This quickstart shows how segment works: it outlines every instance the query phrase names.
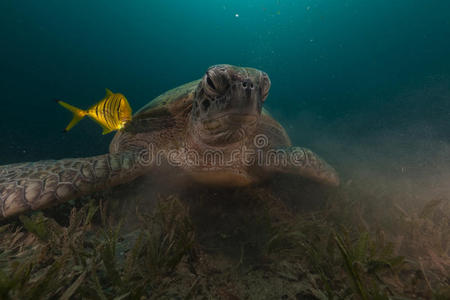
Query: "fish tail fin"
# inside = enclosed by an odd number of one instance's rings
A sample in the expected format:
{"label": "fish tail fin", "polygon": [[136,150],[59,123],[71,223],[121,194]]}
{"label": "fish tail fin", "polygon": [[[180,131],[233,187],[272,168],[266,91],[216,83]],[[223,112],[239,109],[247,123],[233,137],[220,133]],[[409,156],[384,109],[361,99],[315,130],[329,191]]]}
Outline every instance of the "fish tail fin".
{"label": "fish tail fin", "polygon": [[87,112],[62,101],[58,100],[56,100],[56,102],[73,113],[73,118],[64,131],[66,132],[70,130],[82,119],[87,115]]}

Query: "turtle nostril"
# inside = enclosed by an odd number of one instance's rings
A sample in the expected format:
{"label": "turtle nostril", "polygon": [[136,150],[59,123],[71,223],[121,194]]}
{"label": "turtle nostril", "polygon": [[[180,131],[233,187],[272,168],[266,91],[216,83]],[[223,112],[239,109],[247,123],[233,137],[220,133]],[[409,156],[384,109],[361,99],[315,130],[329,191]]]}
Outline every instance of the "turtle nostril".
{"label": "turtle nostril", "polygon": [[210,101],[207,99],[203,101],[202,104],[203,110],[205,111],[209,108],[210,104]]}
{"label": "turtle nostril", "polygon": [[242,85],[245,89],[247,86],[247,82],[243,82]]}
{"label": "turtle nostril", "polygon": [[254,88],[254,84],[252,82],[250,86],[251,88],[252,90]]}

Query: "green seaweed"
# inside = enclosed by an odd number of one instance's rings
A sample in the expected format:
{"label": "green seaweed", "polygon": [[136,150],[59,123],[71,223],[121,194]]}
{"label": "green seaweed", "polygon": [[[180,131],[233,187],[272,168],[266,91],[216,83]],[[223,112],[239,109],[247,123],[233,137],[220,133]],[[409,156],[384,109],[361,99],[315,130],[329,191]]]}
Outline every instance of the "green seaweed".
{"label": "green seaweed", "polygon": [[[67,223],[62,225],[41,213],[20,217],[21,224],[11,224],[0,227],[0,299],[171,299],[175,298],[198,299],[270,299],[274,298],[301,299],[448,299],[450,278],[448,271],[449,259],[449,201],[444,199],[433,200],[415,213],[394,206],[384,211],[383,222],[370,226],[375,222],[365,220],[370,216],[361,204],[344,197],[331,199],[325,208],[309,212],[298,212],[288,215],[281,209],[272,210],[274,198],[257,190],[250,200],[251,189],[243,194],[248,204],[241,201],[235,193],[229,205],[241,205],[239,218],[229,219],[218,235],[197,237],[206,230],[199,225],[206,224],[198,220],[202,215],[192,214],[186,203],[174,196],[161,197],[152,213],[136,213],[133,218],[139,221],[139,227],[128,228],[126,219],[117,219],[109,213],[115,204],[92,199],[80,208],[73,208],[67,215]],[[203,213],[207,217],[210,209],[221,209],[215,202]],[[222,250],[222,246],[239,249],[238,253]],[[234,214],[232,206],[223,206],[227,213]],[[259,216],[248,221],[247,213]],[[249,205],[253,200],[256,206]]]}

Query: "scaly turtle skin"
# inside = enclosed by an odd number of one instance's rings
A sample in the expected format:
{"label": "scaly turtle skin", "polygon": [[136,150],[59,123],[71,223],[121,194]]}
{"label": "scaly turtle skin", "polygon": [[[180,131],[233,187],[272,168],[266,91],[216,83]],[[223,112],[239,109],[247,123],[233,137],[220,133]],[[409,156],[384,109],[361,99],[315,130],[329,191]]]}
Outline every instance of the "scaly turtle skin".
{"label": "scaly turtle skin", "polygon": [[209,68],[202,79],[188,83],[163,94],[138,111],[131,122],[121,131],[116,134],[110,146],[110,153],[93,157],[43,161],[0,166],[0,213],[3,218],[12,216],[30,210],[40,209],[114,186],[129,182],[140,176],[162,168],[170,171],[163,174],[181,174],[194,183],[226,187],[247,185],[259,183],[278,173],[290,173],[336,187],[340,183],[336,171],[309,149],[293,147],[283,127],[262,108],[270,89],[270,80],[266,73],[252,68],[245,68],[228,65],[218,65]]}

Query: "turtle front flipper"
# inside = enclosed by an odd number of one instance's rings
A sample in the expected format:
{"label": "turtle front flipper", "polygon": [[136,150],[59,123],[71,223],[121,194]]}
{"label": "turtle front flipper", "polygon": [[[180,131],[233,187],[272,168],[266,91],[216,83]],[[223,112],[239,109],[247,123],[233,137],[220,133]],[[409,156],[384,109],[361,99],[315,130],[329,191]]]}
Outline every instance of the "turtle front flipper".
{"label": "turtle front flipper", "polygon": [[0,219],[16,215],[29,210],[37,210],[57,204],[113,186],[131,181],[143,173],[146,167],[135,152],[125,152],[116,154],[109,154],[87,158],[68,159],[43,161],[0,166]]}
{"label": "turtle front flipper", "polygon": [[310,179],[317,182],[332,186],[339,186],[339,177],[335,169],[332,167],[317,155],[310,150],[305,148],[292,146],[286,148],[266,150],[264,157],[264,168],[269,172],[278,172],[298,175],[302,177]]}

